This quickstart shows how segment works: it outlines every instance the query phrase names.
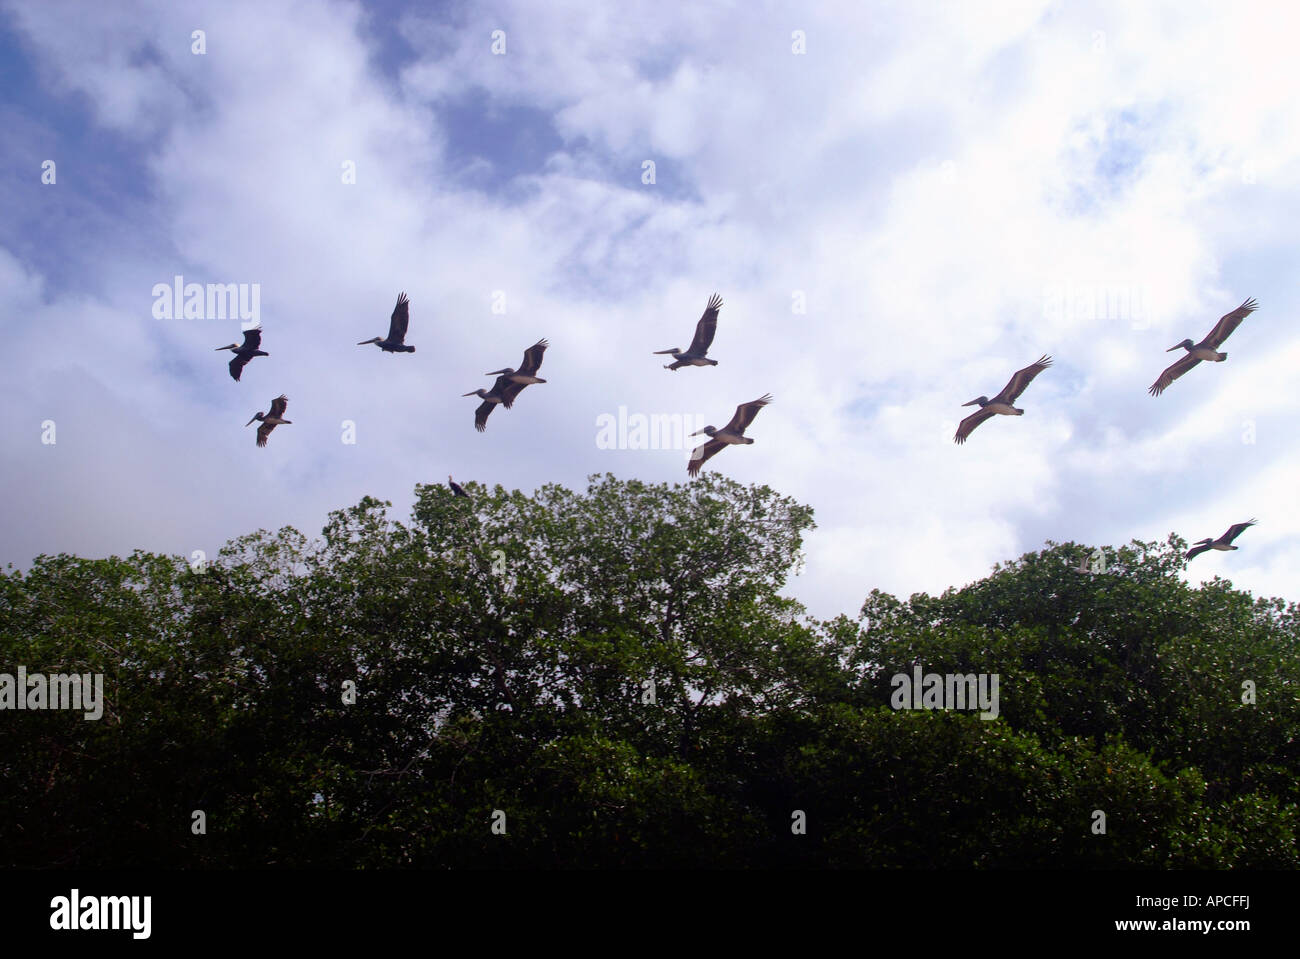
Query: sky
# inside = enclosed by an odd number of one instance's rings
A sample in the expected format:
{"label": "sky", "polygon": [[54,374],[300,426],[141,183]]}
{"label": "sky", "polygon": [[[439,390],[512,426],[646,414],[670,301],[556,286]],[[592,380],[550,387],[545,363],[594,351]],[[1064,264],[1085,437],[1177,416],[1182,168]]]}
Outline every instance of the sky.
{"label": "sky", "polygon": [[[1284,3],[750,3],[568,2],[0,2],[0,321],[7,350],[0,382],[0,561],[25,567],[36,554],[124,555],[137,548],[189,557],[259,528],[319,532],[328,512],[377,495],[405,520],[416,483],[471,480],[529,491],[551,481],[582,490],[589,474],[686,483],[686,450],[612,448],[600,438],[602,417],[670,416],[722,426],[739,403],[774,394],[748,431],[754,445],[724,450],[703,467],[778,490],[816,509],[803,569],[785,588],[819,617],[855,613],[872,587],[902,596],[969,583],[1048,540],[1103,545],[1181,535],[1192,542],[1258,517],[1231,553],[1204,553],[1187,570],[1192,584],[1219,574],[1255,594],[1300,599],[1299,438],[1292,423],[1300,339],[1291,252],[1300,210],[1300,136],[1293,46],[1300,10]],[[240,340],[239,318],[158,316],[155,288],[183,282],[257,285],[264,351],[234,383],[216,346]],[[1146,392],[1184,337],[1197,341],[1248,296],[1261,304],[1225,344],[1226,363],[1199,365],[1155,399]],[[537,384],[475,432],[473,391],[544,336],[551,342]],[[1055,359],[1017,401],[1025,416],[987,421],[960,447],[952,439],[966,407],[1045,353]],[[686,346],[712,292],[724,298],[710,367],[667,372],[652,351]],[[410,355],[355,344],[384,333],[398,292],[411,298]],[[259,450],[245,421],[283,392],[290,420]]]}

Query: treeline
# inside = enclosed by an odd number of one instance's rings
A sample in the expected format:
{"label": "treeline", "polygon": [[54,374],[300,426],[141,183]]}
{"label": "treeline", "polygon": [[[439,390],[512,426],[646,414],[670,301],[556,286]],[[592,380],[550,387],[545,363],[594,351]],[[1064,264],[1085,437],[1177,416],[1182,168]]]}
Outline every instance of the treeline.
{"label": "treeline", "polygon": [[[138,552],[127,558],[38,557],[28,570],[0,573],[0,673],[103,673],[105,702],[98,722],[68,710],[0,710],[0,862],[9,867],[547,867],[1296,868],[1300,815],[1300,635],[1295,604],[1254,599],[1219,580],[1195,590],[1180,581],[1182,540],[1108,548],[1104,573],[1075,569],[1093,547],[1049,544],[966,588],[904,600],[872,591],[858,616],[818,622],[779,592],[797,565],[813,511],[771,490],[708,474],[690,485],[669,487],[595,476],[585,494],[547,485],[532,496],[467,483],[468,501],[439,486],[419,486],[409,523],[394,521],[374,498],[334,514],[314,541],[289,528],[240,537],[207,564]],[[894,710],[892,676],[923,673],[999,675],[997,720],[969,710]]]}

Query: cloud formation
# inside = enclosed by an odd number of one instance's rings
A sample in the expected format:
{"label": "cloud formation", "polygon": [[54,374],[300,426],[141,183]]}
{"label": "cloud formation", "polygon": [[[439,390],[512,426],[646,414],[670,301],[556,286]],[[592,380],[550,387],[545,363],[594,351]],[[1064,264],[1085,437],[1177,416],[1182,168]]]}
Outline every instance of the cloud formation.
{"label": "cloud formation", "polygon": [[[1047,538],[1101,544],[1180,533],[1195,540],[1255,515],[1262,521],[1239,552],[1198,557],[1192,579],[1219,573],[1258,593],[1295,596],[1300,522],[1290,507],[1299,463],[1285,386],[1300,354],[1285,252],[1296,211],[1300,126],[1289,79],[1297,12],[1274,5],[1158,5],[1007,3],[994,16],[963,5],[725,5],[464,3],[438,7],[138,3],[122,7],[10,4],[0,18],[4,42],[21,53],[25,74],[0,107],[20,131],[0,193],[12,215],[0,229],[0,309],[11,359],[0,387],[0,467],[6,478],[4,560],[22,563],[38,552],[121,553],[136,547],[188,554],[258,527],[318,530],[327,511],[373,493],[404,511],[414,484],[455,476],[530,490],[547,481],[580,487],[592,471],[684,482],[684,453],[602,449],[596,440],[601,413],[687,414],[721,426],[737,404],[771,391],[777,399],[749,431],[755,445],[722,453],[705,467],[785,491],[817,509],[805,572],[788,587],[818,615],[855,611],[872,586],[903,594],[964,583]],[[195,282],[259,283],[267,352],[233,384],[215,347],[238,338],[237,322],[152,318],[150,290],[178,273]],[[1197,339],[1248,295],[1262,304],[1228,342],[1229,362],[1194,369],[1157,400],[1145,394],[1179,339]],[[543,336],[551,341],[539,385],[476,434],[468,392]],[[985,423],[962,448],[951,443],[964,404],[1046,352],[1056,361],[1022,396],[1025,417]],[[709,293],[725,298],[709,369],[665,372],[650,351],[687,343]],[[410,357],[353,345],[383,332],[399,290],[411,297]],[[283,392],[293,420],[261,451],[243,422]],[[41,160],[57,161],[57,184],[40,183]],[[43,421],[57,422],[58,444],[41,444]],[[192,31],[204,30],[206,54],[191,53]]]}

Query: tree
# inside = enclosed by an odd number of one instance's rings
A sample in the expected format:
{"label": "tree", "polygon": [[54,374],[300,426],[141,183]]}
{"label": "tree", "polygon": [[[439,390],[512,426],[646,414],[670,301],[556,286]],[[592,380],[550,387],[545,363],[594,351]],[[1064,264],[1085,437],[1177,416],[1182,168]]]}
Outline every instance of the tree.
{"label": "tree", "polygon": [[[681,487],[596,476],[582,494],[551,484],[530,495],[470,483],[468,500],[440,485],[420,486],[407,524],[372,497],[331,514],[318,539],[289,528],[235,538],[207,568],[139,551],[124,558],[37,557],[28,570],[0,572],[0,644],[27,671],[103,673],[104,718],[40,710],[0,713],[0,837],[9,866],[651,866],[1082,867],[1297,866],[1297,616],[1293,604],[1253,599],[1219,580],[1194,590],[1181,581],[1181,540],[1112,549],[1105,573],[1079,573],[1080,546],[1048,544],[963,589],[905,600],[872,591],[858,617],[819,622],[781,592],[798,565],[813,511],[763,486],[743,486],[715,473]],[[953,710],[893,710],[890,677],[919,665],[927,672],[1000,675],[999,719]],[[206,834],[192,829],[196,809],[206,816]]]}

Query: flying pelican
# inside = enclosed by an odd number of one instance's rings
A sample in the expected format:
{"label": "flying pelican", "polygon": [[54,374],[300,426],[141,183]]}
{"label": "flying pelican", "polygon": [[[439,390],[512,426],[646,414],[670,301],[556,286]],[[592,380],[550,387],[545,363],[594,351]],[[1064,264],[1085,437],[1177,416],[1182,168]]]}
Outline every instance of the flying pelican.
{"label": "flying pelican", "polygon": [[710,425],[689,435],[707,434],[711,439],[693,451],[687,468],[689,476],[696,476],[705,462],[728,445],[752,444],[754,440],[743,435],[745,430],[752,422],[759,410],[774,399],[769,393],[759,399],[739,405],[727,426],[719,430]]}
{"label": "flying pelican", "polygon": [[695,366],[718,365],[717,360],[707,359],[707,352],[715,336],[719,310],[722,305],[722,299],[716,293],[711,296],[704,312],[698,322],[690,348],[686,351],[682,351],[676,347],[661,351],[654,351],[654,355],[672,354],[675,362],[663,368],[674,371],[683,366]]}
{"label": "flying pelican", "polygon": [[282,394],[271,402],[269,414],[256,413],[245,426],[251,425],[255,421],[262,421],[262,425],[258,428],[256,444],[259,447],[265,447],[267,443],[267,438],[276,426],[282,424],[291,424],[292,421],[283,418],[288,402],[287,397]]}
{"label": "flying pelican", "polygon": [[1207,538],[1197,542],[1186,554],[1185,558],[1189,560],[1203,552],[1212,549],[1221,551],[1236,550],[1240,547],[1230,545],[1235,538],[1248,527],[1256,524],[1257,520],[1253,519],[1246,522],[1234,524],[1217,540]]}
{"label": "flying pelican", "polygon": [[1257,302],[1251,297],[1235,310],[1221,317],[1209,334],[1197,345],[1188,338],[1165,351],[1170,352],[1182,348],[1188,352],[1163,371],[1148,392],[1153,396],[1158,396],[1177,379],[1202,361],[1221,362],[1227,359],[1227,353],[1219,353],[1216,348],[1221,345],[1250,313],[1257,309]]}
{"label": "flying pelican", "polygon": [[507,382],[502,391],[501,403],[506,409],[510,409],[515,399],[527,385],[548,382],[535,375],[543,361],[543,355],[549,344],[544,337],[525,351],[521,367],[517,370],[509,367],[489,372],[483,375],[503,377]]}
{"label": "flying pelican", "polygon": [[512,408],[514,400],[527,385],[548,382],[535,375],[541,365],[544,353],[550,343],[544,338],[525,351],[521,367],[517,370],[509,367],[483,374],[498,377],[490,391],[479,389],[462,395],[482,397],[484,401],[477,409],[475,415],[475,426],[480,432],[485,430],[487,418],[498,403],[508,409]]}
{"label": "flying pelican", "polygon": [[978,397],[962,406],[980,405],[981,409],[962,420],[954,438],[956,443],[963,444],[972,432],[983,422],[996,414],[1022,416],[1024,411],[1012,405],[1032,380],[1041,372],[1052,364],[1051,357],[1045,355],[1033,364],[1016,372],[1001,392],[991,400],[985,396]]}
{"label": "flying pelican", "polygon": [[475,428],[481,432],[485,431],[487,419],[496,406],[505,402],[504,393],[510,384],[506,376],[502,375],[497,377],[492,389],[488,391],[481,388],[467,393],[462,396],[477,396],[483,399],[483,403],[478,406],[475,413]]}
{"label": "flying pelican", "polygon": [[409,323],[409,301],[404,292],[399,295],[395,308],[390,318],[389,332],[386,339],[375,337],[366,341],[362,341],[356,345],[374,344],[380,347],[382,351],[391,353],[402,352],[415,352],[415,346],[403,345]]}
{"label": "flying pelican", "polygon": [[469,498],[462,486],[454,481],[450,473],[448,477],[449,486],[454,496],[457,497]]}
{"label": "flying pelican", "polygon": [[260,350],[261,336],[261,327],[243,331],[243,345],[233,344],[216,349],[216,351],[231,350],[235,354],[229,364],[229,373],[235,381],[239,381],[244,367],[251,359],[257,356],[269,356],[269,353]]}

